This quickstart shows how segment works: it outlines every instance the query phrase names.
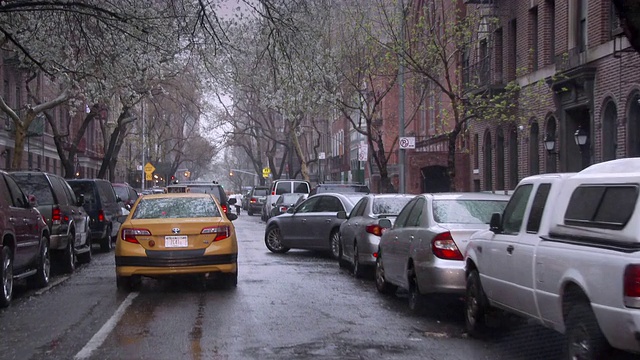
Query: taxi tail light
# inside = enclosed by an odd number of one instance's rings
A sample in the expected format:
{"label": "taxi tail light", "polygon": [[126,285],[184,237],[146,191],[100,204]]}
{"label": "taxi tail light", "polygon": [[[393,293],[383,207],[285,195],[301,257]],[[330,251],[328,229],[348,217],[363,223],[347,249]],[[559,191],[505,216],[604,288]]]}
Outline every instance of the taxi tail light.
{"label": "taxi tail light", "polygon": [[52,210],[52,217],[51,215],[52,224],[57,225],[61,224],[62,216],[62,214],[60,208],[56,207],[55,206]]}
{"label": "taxi tail light", "polygon": [[98,220],[99,222],[103,222],[105,219],[104,211],[101,209],[100,211],[99,209],[98,216]]}
{"label": "taxi tail light", "polygon": [[221,207],[224,213],[227,213],[228,211],[228,207],[225,205],[221,205]]}
{"label": "taxi tail light", "polygon": [[377,236],[381,236],[383,232],[384,231],[382,227],[381,227],[377,224],[370,224],[372,225],[367,225],[365,229],[366,232]]}
{"label": "taxi tail light", "polygon": [[150,236],[151,232],[150,231],[146,229],[127,228],[122,230],[121,236],[122,240],[127,242],[139,244],[139,241],[137,240],[137,236]]}
{"label": "taxi tail light", "polygon": [[640,308],[640,264],[633,264],[627,266],[624,273],[624,300],[625,306],[633,308]]}
{"label": "taxi tail light", "polygon": [[202,229],[201,234],[215,234],[214,242],[215,241],[217,241],[225,239],[229,237],[230,235],[230,227],[228,226],[213,226],[211,227],[207,227]]}
{"label": "taxi tail light", "polygon": [[463,260],[463,257],[456,244],[452,237],[450,232],[445,232],[437,235],[433,238],[431,243],[433,252],[435,256],[442,259],[451,260]]}

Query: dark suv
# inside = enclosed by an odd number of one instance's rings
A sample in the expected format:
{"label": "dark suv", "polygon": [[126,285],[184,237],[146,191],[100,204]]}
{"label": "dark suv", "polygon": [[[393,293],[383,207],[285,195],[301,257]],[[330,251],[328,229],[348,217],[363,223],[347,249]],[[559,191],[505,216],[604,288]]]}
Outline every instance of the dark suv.
{"label": "dark suv", "polygon": [[92,242],[96,242],[100,244],[101,250],[107,252],[113,248],[113,243],[117,235],[120,225],[117,218],[122,215],[121,199],[116,194],[110,182],[102,179],[74,179],[67,181],[77,196],[84,196],[84,202],[83,206],[89,215],[90,219],[90,226]]}
{"label": "dark suv", "polygon": [[19,171],[10,173],[18,184],[27,195],[34,195],[38,209],[44,218],[49,228],[50,234],[50,249],[56,252],[58,256],[58,262],[64,272],[70,273],[74,271],[76,259],[83,264],[91,261],[91,243],[89,225],[89,216],[83,208],[84,196],[76,197],[66,180],[57,175],[36,171]]}
{"label": "dark suv", "polygon": [[325,193],[329,192],[334,193],[369,193],[370,191],[369,187],[366,185],[358,183],[320,183],[315,187],[310,192],[309,196],[319,193]]}
{"label": "dark suv", "polygon": [[0,243],[0,307],[8,307],[12,299],[14,279],[27,279],[29,285],[34,288],[45,287],[50,283],[49,229],[39,211],[34,207],[35,199],[30,201],[13,178],[4,171],[0,171],[0,232],[2,236]]}
{"label": "dark suv", "polygon": [[247,212],[250,217],[255,213],[262,213],[262,208],[266,201],[267,197],[269,193],[269,187],[265,186],[254,186],[250,192],[248,205]]}
{"label": "dark suv", "polygon": [[111,183],[115,191],[117,196],[121,199],[126,209],[130,209],[138,198],[139,196],[138,192],[132,187],[127,183]]}
{"label": "dark suv", "polygon": [[166,189],[168,193],[179,193],[190,192],[205,193],[214,195],[219,202],[223,210],[227,215],[232,212],[230,205],[235,204],[235,199],[229,199],[222,185],[214,181],[213,182],[197,181],[189,181],[187,182],[182,182],[178,184],[174,184],[168,185]]}

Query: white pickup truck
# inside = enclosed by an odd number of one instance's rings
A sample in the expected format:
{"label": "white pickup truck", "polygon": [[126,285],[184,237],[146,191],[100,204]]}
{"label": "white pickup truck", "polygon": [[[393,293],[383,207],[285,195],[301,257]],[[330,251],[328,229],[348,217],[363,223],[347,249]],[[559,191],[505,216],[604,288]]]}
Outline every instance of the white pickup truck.
{"label": "white pickup truck", "polygon": [[497,309],[535,320],[545,326],[565,334],[567,339],[566,354],[569,359],[605,359],[611,347],[640,354],[640,200],[640,158],[628,158],[596,164],[578,173],[536,175],[523,179],[516,188],[503,213],[493,215],[489,230],[474,234],[466,248],[466,321],[470,335],[480,335],[487,326],[487,318]]}

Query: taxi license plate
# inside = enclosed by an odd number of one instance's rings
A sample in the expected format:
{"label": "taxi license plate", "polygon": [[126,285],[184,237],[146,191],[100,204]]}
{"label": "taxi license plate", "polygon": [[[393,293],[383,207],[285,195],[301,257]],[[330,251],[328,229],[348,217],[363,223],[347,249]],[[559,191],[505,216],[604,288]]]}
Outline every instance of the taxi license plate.
{"label": "taxi license plate", "polygon": [[165,247],[167,248],[188,247],[188,237],[186,236],[165,236]]}

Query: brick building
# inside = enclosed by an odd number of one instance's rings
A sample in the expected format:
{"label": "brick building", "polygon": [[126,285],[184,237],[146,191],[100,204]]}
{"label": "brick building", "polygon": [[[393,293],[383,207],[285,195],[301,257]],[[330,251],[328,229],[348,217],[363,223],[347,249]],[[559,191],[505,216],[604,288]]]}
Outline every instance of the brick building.
{"label": "brick building", "polygon": [[471,146],[471,165],[469,172],[473,182],[472,190],[494,190],[513,189],[519,180],[532,174],[562,171],[578,171],[594,163],[622,157],[640,156],[640,74],[636,70],[640,65],[640,56],[632,50],[621,32],[611,0],[544,0],[520,1],[496,0],[467,0],[467,7],[497,20],[477,35],[482,38],[471,55],[469,68],[482,69],[485,87],[501,88],[511,81],[516,81],[522,88],[518,101],[519,111],[517,119],[511,122],[473,121],[469,127]]}

